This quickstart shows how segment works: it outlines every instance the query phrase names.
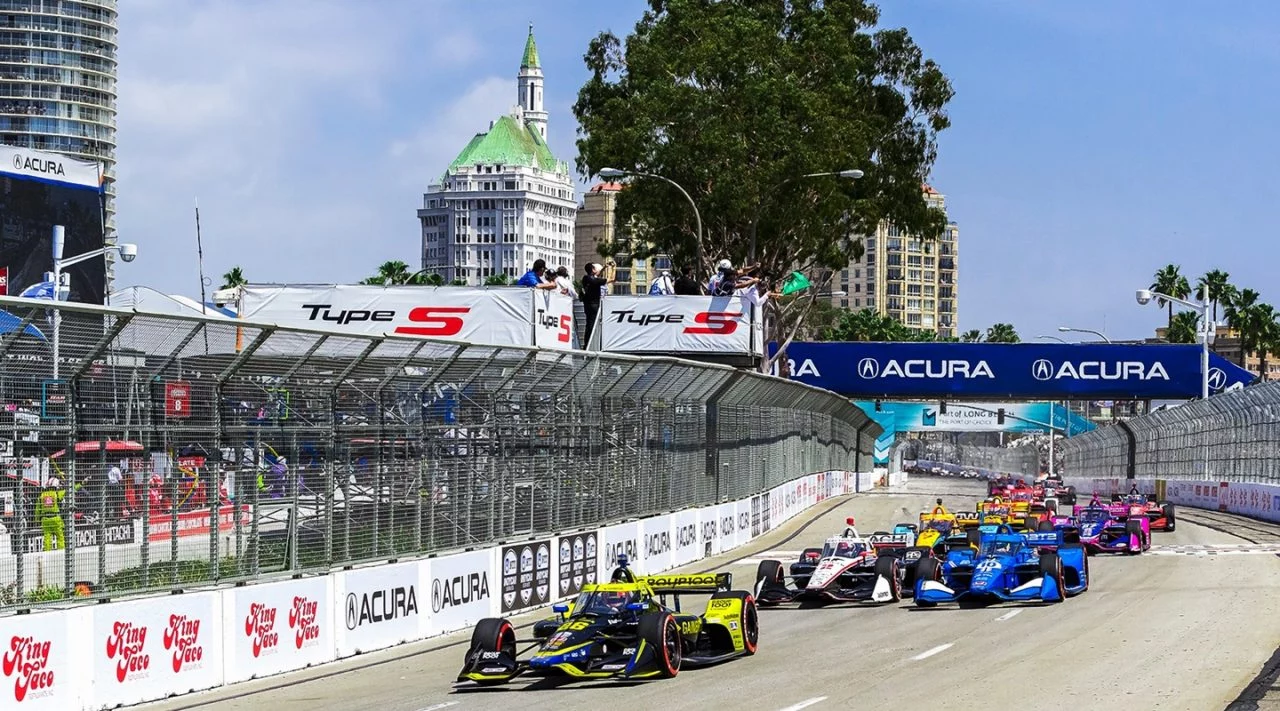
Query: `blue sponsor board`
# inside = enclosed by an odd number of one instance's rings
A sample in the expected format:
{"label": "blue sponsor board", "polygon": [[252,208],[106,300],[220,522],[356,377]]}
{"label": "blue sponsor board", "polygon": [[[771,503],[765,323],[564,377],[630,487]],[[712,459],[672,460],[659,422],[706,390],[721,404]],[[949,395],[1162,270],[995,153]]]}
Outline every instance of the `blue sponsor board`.
{"label": "blue sponsor board", "polygon": [[870,408],[862,408],[875,423],[881,426],[883,431],[877,438],[874,444],[873,459],[873,465],[879,467],[888,465],[890,451],[895,441],[898,430],[896,423],[896,416],[895,411],[887,409],[878,412],[872,407]]}
{"label": "blue sponsor board", "polygon": [[[903,402],[881,401],[878,414],[875,401],[862,400],[854,403],[870,416],[888,413],[895,415],[891,421],[895,432],[1002,432],[1019,433],[1047,432],[1051,425],[1054,430],[1067,436],[1074,436],[1096,428],[1094,423],[1052,403],[997,403],[951,402],[944,414],[937,402]],[[1000,423],[999,410],[1005,411],[1004,423]],[[891,442],[894,432],[888,432]]]}
{"label": "blue sponsor board", "polygon": [[[1071,399],[1184,399],[1198,397],[1201,391],[1200,346],[1155,344],[1012,344],[844,342],[822,343],[791,343],[787,352],[792,379],[858,398],[978,398],[1044,400]],[[1211,393],[1254,381],[1255,375],[1211,353],[1209,375]]]}

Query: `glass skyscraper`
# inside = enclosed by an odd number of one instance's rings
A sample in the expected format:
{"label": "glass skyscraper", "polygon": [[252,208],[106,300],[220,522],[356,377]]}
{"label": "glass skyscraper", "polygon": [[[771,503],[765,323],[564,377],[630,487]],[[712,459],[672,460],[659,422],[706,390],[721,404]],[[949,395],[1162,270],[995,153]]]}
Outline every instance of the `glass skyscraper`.
{"label": "glass skyscraper", "polygon": [[[107,242],[114,242],[114,202],[117,48],[117,0],[0,0],[0,143],[56,152],[102,162],[105,187],[104,229]],[[113,266],[107,261],[108,281]]]}

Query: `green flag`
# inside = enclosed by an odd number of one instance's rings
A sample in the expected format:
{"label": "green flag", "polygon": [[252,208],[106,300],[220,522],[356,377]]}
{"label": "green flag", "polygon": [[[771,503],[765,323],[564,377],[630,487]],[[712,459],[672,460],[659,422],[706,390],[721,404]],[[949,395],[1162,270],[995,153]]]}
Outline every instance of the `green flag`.
{"label": "green flag", "polygon": [[793,271],[784,282],[782,295],[790,295],[808,288],[811,286],[811,282],[799,271]]}

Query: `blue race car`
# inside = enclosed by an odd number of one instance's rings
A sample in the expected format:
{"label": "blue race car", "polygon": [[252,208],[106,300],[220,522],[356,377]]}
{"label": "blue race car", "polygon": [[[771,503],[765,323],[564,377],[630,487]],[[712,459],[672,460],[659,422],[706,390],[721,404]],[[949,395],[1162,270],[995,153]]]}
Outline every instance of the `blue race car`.
{"label": "blue race car", "polygon": [[1020,534],[1007,524],[980,526],[977,550],[972,547],[948,551],[945,560],[930,558],[922,560],[918,565],[914,600],[918,607],[932,607],[945,602],[984,604],[1006,601],[1033,601],[1058,602],[1088,590],[1088,562],[1084,547],[1079,542],[1067,542],[1063,530]]}

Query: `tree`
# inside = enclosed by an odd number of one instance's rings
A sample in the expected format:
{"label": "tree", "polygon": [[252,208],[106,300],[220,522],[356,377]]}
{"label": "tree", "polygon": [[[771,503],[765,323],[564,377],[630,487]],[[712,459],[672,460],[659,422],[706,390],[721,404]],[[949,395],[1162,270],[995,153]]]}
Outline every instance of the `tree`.
{"label": "tree", "polygon": [[[1152,291],[1177,298],[1184,299],[1190,295],[1191,289],[1186,277],[1180,273],[1180,266],[1170,264],[1156,271],[1154,280],[1150,287]],[[1162,299],[1157,299],[1158,306],[1168,305],[1168,328],[1172,328],[1173,318],[1173,302]]]}
{"label": "tree", "polygon": [[970,343],[977,343],[983,341],[983,335],[981,331],[977,329],[972,329],[961,334],[960,339],[961,342]]}
{"label": "tree", "polygon": [[1226,306],[1224,313],[1228,325],[1239,334],[1241,351],[1239,361],[1239,366],[1244,367],[1247,354],[1255,351],[1262,336],[1261,332],[1265,327],[1260,324],[1261,316],[1260,308],[1263,304],[1259,301],[1260,295],[1256,290],[1246,288],[1239,291]]}
{"label": "tree", "polygon": [[462,278],[456,278],[449,282],[448,286],[453,286],[457,287],[462,286],[467,286],[467,281]]}
{"label": "tree", "polygon": [[373,285],[400,285],[408,283],[412,276],[406,263],[398,260],[386,261],[378,267],[378,273],[361,281],[360,284]]}
{"label": "tree", "polygon": [[1011,324],[1003,323],[996,323],[987,330],[985,337],[985,341],[989,343],[1019,343],[1020,339],[1015,329]]}
{"label": "tree", "polygon": [[496,274],[490,276],[485,279],[484,284],[486,286],[507,286],[511,284],[509,277],[505,274]]}
{"label": "tree", "polygon": [[[759,235],[755,256],[767,274],[780,275],[799,269],[819,287],[821,271],[841,269],[863,254],[862,236],[887,219],[906,231],[932,240],[945,228],[945,216],[925,203],[921,188],[936,157],[936,136],[950,124],[944,108],[954,93],[948,79],[903,30],[875,30],[879,9],[864,0],[794,0],[786,3],[755,0],[650,0],[650,7],[625,41],[606,31],[591,41],[584,59],[590,74],[573,108],[580,127],[577,168],[586,177],[608,167],[663,176],[687,191],[701,213],[704,242],[699,249],[693,209],[675,187],[663,180],[638,177],[618,196],[617,223],[632,224],[653,252],[670,255],[678,264],[696,264],[701,272],[723,256],[738,266],[748,260],[752,233]],[[860,181],[830,177],[799,180],[804,174],[864,170]],[[814,288],[800,313],[807,313],[821,288]]]}
{"label": "tree", "polygon": [[411,280],[414,284],[426,286],[440,287],[445,285],[445,281],[443,276],[437,273],[425,274],[420,272]]}
{"label": "tree", "polygon": [[1172,322],[1166,331],[1165,339],[1172,343],[1197,343],[1198,335],[1200,329],[1198,313],[1190,311],[1181,311],[1174,314]]}
{"label": "tree", "polygon": [[1270,304],[1261,304],[1256,307],[1253,317],[1256,336],[1252,343],[1255,352],[1259,357],[1259,376],[1266,380],[1269,365],[1268,360],[1269,354],[1280,350],[1280,323],[1276,323],[1278,314]]}
{"label": "tree", "polygon": [[235,266],[223,275],[223,284],[221,289],[226,289],[238,287],[248,284],[248,281],[243,272],[241,266]]}
{"label": "tree", "polygon": [[1197,281],[1195,295],[1198,300],[1212,302],[1212,315],[1213,323],[1217,325],[1219,304],[1229,301],[1236,289],[1229,283],[1229,274],[1219,269],[1214,269],[1201,276]]}

